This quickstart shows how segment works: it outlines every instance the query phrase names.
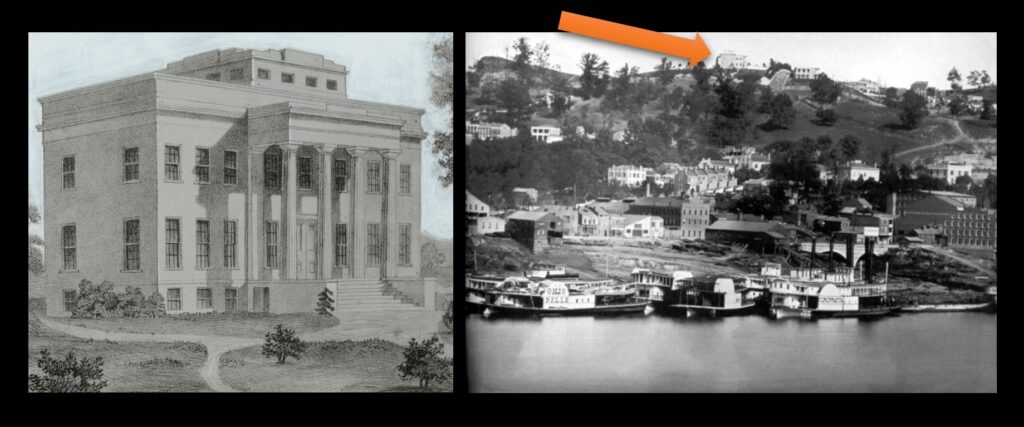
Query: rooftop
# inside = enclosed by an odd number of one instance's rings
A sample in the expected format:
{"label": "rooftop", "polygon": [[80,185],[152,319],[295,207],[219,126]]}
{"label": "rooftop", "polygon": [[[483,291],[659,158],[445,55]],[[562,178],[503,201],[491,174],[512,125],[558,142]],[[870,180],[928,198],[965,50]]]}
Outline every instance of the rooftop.
{"label": "rooftop", "polygon": [[541,211],[535,211],[531,212],[527,211],[517,211],[511,215],[506,219],[511,220],[519,220],[534,221],[538,221],[550,215],[553,218],[557,218],[557,216],[553,215],[549,212]]}
{"label": "rooftop", "polygon": [[735,220],[719,219],[719,220],[709,226],[707,230],[726,231],[759,232],[777,232],[781,227],[779,224],[767,222],[739,221]]}

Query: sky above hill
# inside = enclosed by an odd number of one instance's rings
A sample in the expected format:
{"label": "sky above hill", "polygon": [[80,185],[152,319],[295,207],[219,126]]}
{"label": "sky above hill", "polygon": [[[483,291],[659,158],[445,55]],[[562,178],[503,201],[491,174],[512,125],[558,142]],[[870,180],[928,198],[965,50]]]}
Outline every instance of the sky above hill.
{"label": "sky above hill", "polygon": [[[72,33],[29,34],[29,198],[42,208],[42,155],[41,134],[35,128],[41,121],[41,109],[37,97],[163,69],[167,64],[191,55],[215,49],[235,48],[248,49],[274,49],[293,48],[318,54],[348,68],[347,85],[348,97],[355,99],[411,106],[427,110],[421,125],[428,134],[449,128],[452,118],[451,112],[439,109],[430,103],[429,75],[433,68],[431,46],[444,34],[408,33],[333,34],[329,33],[215,33],[211,34],[179,33],[76,34]],[[443,188],[437,178],[443,172],[431,150],[433,140],[431,136],[422,143],[422,230],[441,238],[451,238],[453,233],[453,187]]]}
{"label": "sky above hill", "polygon": [[[955,66],[965,81],[970,70],[986,70],[994,83],[996,79],[996,33],[705,33],[701,33],[711,52],[705,64],[713,66],[718,55],[727,52],[747,55],[751,62],[766,63],[771,59],[787,63],[795,67],[817,67],[834,79],[844,81],[855,81],[863,78],[880,81],[885,85],[906,88],[916,81],[927,81],[930,86],[949,90],[948,73]],[[551,47],[550,63],[565,72],[580,74],[579,59],[583,53],[593,52],[609,62],[612,70],[620,69],[624,63],[638,66],[641,72],[651,71],[665,55],[564,32],[549,33],[466,33],[466,56],[467,66],[484,56],[506,57],[513,58],[512,45],[517,38],[526,37],[533,43],[544,41]],[[692,39],[696,33],[668,33]],[[674,58],[678,63],[686,59]]]}

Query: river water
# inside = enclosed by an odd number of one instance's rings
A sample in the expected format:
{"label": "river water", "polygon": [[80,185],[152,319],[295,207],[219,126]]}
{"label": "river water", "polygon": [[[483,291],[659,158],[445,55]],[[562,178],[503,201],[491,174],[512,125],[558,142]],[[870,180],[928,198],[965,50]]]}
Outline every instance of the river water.
{"label": "river water", "polygon": [[651,316],[609,317],[551,317],[536,319],[487,319],[475,314],[466,318],[467,363],[470,391],[477,392],[996,392],[996,314],[981,313],[918,313],[873,320],[843,319],[801,320],[797,319],[771,320],[758,316],[701,320]]}

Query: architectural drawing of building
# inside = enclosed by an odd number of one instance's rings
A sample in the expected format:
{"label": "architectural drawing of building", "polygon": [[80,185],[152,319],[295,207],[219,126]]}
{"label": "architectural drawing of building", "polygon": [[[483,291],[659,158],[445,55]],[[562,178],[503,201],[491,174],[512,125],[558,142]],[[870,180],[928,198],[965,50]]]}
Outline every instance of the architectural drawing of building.
{"label": "architectural drawing of building", "polygon": [[41,97],[44,163],[45,237],[55,249],[46,251],[48,315],[69,316],[80,280],[109,281],[116,285],[141,287],[145,294],[160,291],[169,313],[225,311],[310,312],[321,289],[384,282],[401,292],[423,297],[424,280],[420,277],[421,143],[426,136],[420,124],[423,109],[351,99],[346,96],[347,69],[319,55],[290,49],[262,50],[223,49],[200,53],[169,64],[166,69]]}

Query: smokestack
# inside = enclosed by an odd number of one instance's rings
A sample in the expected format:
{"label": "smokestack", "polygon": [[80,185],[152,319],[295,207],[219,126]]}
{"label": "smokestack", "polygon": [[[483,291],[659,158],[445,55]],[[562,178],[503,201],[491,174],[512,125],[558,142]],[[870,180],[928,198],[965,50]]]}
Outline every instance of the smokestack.
{"label": "smokestack", "polygon": [[829,272],[834,272],[833,261],[834,255],[833,257],[834,251],[834,236],[830,235],[829,238]]}
{"label": "smokestack", "polygon": [[851,268],[856,267],[856,261],[854,258],[854,253],[855,235],[849,235],[846,240],[846,248],[848,263]]}
{"label": "smokestack", "polygon": [[815,263],[816,265],[816,244],[817,236],[813,236],[812,239],[812,269],[814,265]]}

